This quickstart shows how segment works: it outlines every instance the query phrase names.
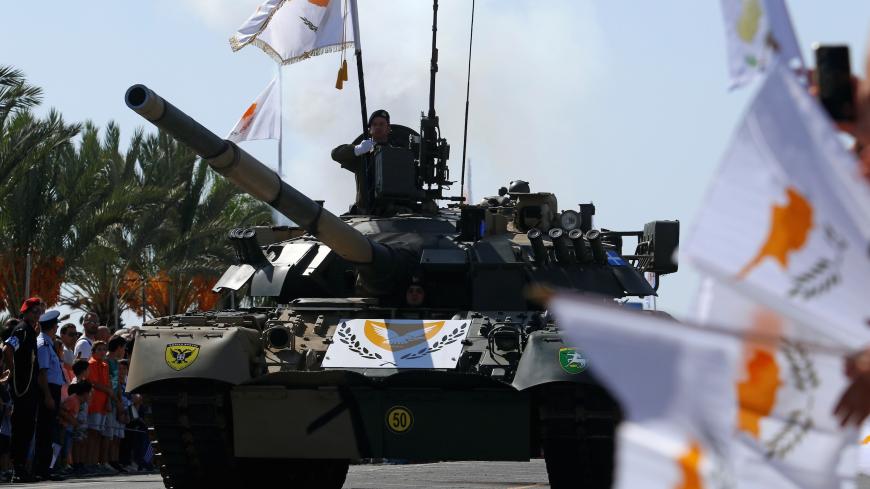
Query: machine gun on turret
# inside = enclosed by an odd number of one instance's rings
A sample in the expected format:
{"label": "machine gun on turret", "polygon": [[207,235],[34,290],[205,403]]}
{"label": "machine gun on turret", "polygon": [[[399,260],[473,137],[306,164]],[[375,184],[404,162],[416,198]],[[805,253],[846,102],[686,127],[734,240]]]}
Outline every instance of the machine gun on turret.
{"label": "machine gun on turret", "polygon": [[[438,69],[437,28],[437,22],[438,0],[433,0],[433,9],[432,42],[430,64],[430,87],[428,112],[421,115],[419,140],[416,145],[412,144],[412,149],[416,149],[418,155],[419,175],[418,181],[421,188],[425,186],[425,193],[426,197],[433,200],[437,199],[441,200],[445,198],[442,193],[443,188],[452,184],[449,180],[449,169],[446,162],[449,158],[450,147],[445,138],[441,137],[439,122],[435,109],[435,82]],[[455,198],[446,198],[450,200],[462,200]]]}

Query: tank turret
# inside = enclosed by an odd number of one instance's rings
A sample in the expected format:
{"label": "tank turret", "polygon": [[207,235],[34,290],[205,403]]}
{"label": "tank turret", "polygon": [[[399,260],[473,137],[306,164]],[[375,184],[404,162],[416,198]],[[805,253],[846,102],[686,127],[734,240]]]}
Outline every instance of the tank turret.
{"label": "tank turret", "polygon": [[391,294],[393,286],[406,282],[419,258],[420,251],[406,246],[399,249],[373,241],[296,189],[282,180],[278,174],[232,142],[219,137],[145,86],[138,84],[130,87],[125,94],[125,102],[129,108],[194,151],[213,169],[249,195],[269,205],[305,229],[340,256],[354,265],[359,275],[361,286],[368,292],[374,294]]}

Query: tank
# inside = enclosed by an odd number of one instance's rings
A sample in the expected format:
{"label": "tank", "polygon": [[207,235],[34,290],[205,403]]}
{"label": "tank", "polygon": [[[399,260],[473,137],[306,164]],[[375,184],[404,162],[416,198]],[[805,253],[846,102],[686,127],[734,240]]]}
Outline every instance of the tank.
{"label": "tank", "polygon": [[[443,197],[449,148],[443,140],[426,140],[432,117],[424,117],[420,133],[404,127],[408,146],[385,148],[372,156],[373,182],[369,214],[336,216],[233,143],[223,140],[143,85],[134,85],[125,93],[127,106],[198,153],[218,174],[295,222],[295,226],[232,229],[227,235],[238,256],[214,287],[233,308],[152,319],[137,333],[127,388],[145,394],[152,404],[152,436],[166,487],[179,488],[234,482],[282,484],[286,487],[341,488],[350,464],[381,459],[405,462],[462,460],[521,461],[544,457],[552,487],[610,488],[613,468],[614,431],[621,418],[619,406],[592,374],[582,346],[563,343],[558,324],[543,306],[528,299],[527,289],[536,285],[579,291],[604,301],[656,295],[658,276],[678,271],[674,256],[679,237],[678,221],[654,221],[635,231],[614,231],[594,227],[595,206],[561,209],[556,196],[518,179],[476,205]],[[634,251],[625,254],[623,240],[637,238]]]}

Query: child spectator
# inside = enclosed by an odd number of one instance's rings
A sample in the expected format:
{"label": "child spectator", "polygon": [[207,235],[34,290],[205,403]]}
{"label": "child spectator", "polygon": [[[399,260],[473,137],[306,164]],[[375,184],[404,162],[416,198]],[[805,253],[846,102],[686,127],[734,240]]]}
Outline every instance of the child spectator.
{"label": "child spectator", "polygon": [[146,458],[146,453],[149,447],[149,442],[147,432],[147,426],[144,419],[148,407],[144,404],[142,395],[134,393],[131,397],[131,404],[128,409],[130,421],[127,425],[127,430],[126,435],[129,440],[129,444],[132,451],[132,462],[128,468],[131,472],[134,468],[139,471],[151,471],[155,469]]}
{"label": "child spectator", "polygon": [[71,383],[75,383],[84,381],[88,380],[89,370],[89,364],[88,360],[80,359],[73,362],[72,370],[74,377]]}
{"label": "child spectator", "polygon": [[88,377],[89,369],[88,361],[84,360],[77,360],[73,366],[73,370],[76,374],[76,377],[70,385],[85,384],[89,385],[87,398],[81,402],[77,417],[79,434],[73,437],[72,450],[72,454],[73,464],[79,464],[74,467],[74,475],[85,475],[88,471],[85,466],[86,461],[88,454],[87,435],[88,429],[88,405],[93,392],[92,385],[85,379]]}
{"label": "child spectator", "polygon": [[115,393],[112,389],[109,377],[108,364],[105,360],[107,349],[106,343],[98,340],[93,343],[88,373],[89,381],[92,385],[94,390],[88,408],[87,459],[86,463],[92,471],[107,473],[117,473],[107,463],[108,441],[104,435],[106,426],[106,417],[110,413],[109,402],[110,398],[116,401]]}
{"label": "child spectator", "polygon": [[[57,442],[61,447],[54,468],[63,475],[81,475],[83,472],[73,465],[76,440],[66,435],[64,430],[61,428],[57,436]],[[74,361],[70,364],[62,363],[64,377],[66,381],[61,390],[61,404],[65,403],[66,399],[70,396],[69,389],[73,384],[79,382],[73,366],[76,362],[80,362],[78,369],[83,381],[87,374],[88,361],[82,360],[75,360],[71,350],[64,350],[66,343],[61,343],[59,355],[66,355],[67,352]],[[87,403],[84,403],[84,419],[82,419],[78,428],[84,432],[87,422]],[[75,329],[73,325],[68,323],[66,326],[73,326],[67,330],[75,333]],[[60,413],[58,418],[62,420]],[[62,357],[63,362],[67,360]],[[78,416],[78,411],[74,414]],[[63,428],[63,422],[60,427]]]}
{"label": "child spectator", "polygon": [[115,395],[111,398],[108,406],[109,410],[107,415],[103,433],[108,442],[108,449],[106,455],[107,463],[114,469],[120,472],[126,472],[119,462],[121,440],[124,436],[124,427],[126,420],[122,423],[125,413],[123,403],[116,401],[121,399],[120,365],[118,361],[124,358],[126,341],[123,337],[115,336],[108,343],[108,353],[107,360],[111,387]]}
{"label": "child spectator", "polygon": [[138,470],[138,464],[134,464],[133,451],[133,444],[136,442],[128,437],[128,427],[131,420],[130,411],[132,404],[132,394],[126,392],[126,384],[129,365],[129,360],[125,358],[118,361],[119,365],[119,392],[123,405],[119,415],[119,420],[123,434],[121,437],[118,462],[125,471],[130,472]]}
{"label": "child spectator", "polygon": [[92,393],[92,386],[87,380],[69,385],[69,395],[63,403],[60,415],[61,423],[64,428],[64,446],[73,446],[72,456],[72,474],[85,474],[83,463],[81,450],[75,450],[76,442],[84,440],[87,435],[86,430],[86,417],[81,414],[86,413],[87,405]]}

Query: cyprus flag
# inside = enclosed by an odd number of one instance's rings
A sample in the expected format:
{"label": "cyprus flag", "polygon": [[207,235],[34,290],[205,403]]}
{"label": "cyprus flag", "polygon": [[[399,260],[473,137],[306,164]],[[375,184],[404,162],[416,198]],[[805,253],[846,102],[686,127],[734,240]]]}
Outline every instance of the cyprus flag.
{"label": "cyprus flag", "polygon": [[788,66],[803,67],[802,55],[790,19],[784,0],[720,0],[725,24],[730,73],[732,80],[732,87],[743,85],[750,81],[758,74],[766,70],[775,57]]}
{"label": "cyprus flag", "polygon": [[816,336],[808,329],[805,337],[795,334],[799,328],[769,311],[725,290],[707,290],[703,316],[734,321],[730,326],[680,323],[643,313],[607,307],[564,296],[549,303],[567,344],[583,352],[591,372],[618,398],[626,416],[618,431],[616,489],[843,489],[855,480],[855,430],[841,430],[831,412],[845,385],[841,356],[832,352],[833,348],[808,341]]}
{"label": "cyprus flag", "polygon": [[820,105],[787,69],[778,64],[770,73],[739,127],[725,155],[692,230],[682,247],[685,256],[702,271],[781,314],[823,333],[840,344],[857,348],[870,343],[870,302],[866,299],[870,284],[870,187],[862,178],[853,155],[846,150]]}
{"label": "cyprus flag", "polygon": [[789,320],[710,278],[701,285],[696,314],[697,321],[710,326],[712,335],[731,332],[742,339],[738,376],[734,381],[739,409],[735,437],[738,442],[735,461],[737,486],[743,489],[834,489],[854,481],[858,448],[855,430],[843,430],[832,412],[848,383],[843,371],[843,348],[826,339],[822,330]]}
{"label": "cyprus flag", "polygon": [[576,297],[558,296],[549,302],[566,344],[583,352],[590,370],[618,399],[626,416],[618,432],[614,489],[730,489],[735,428],[738,415],[735,386],[741,344],[734,338],[679,324],[673,320],[615,306],[605,306]]}
{"label": "cyprus flag", "polygon": [[246,110],[228,135],[227,139],[237,143],[243,141],[267,139],[280,139],[280,119],[281,115],[279,87],[277,77],[275,77],[258,97]]}
{"label": "cyprus flag", "polygon": [[341,0],[269,0],[259,6],[257,10],[239,29],[229,40],[233,51],[237,51],[250,43],[259,47],[281,64],[289,64],[327,52],[339,51],[352,45],[353,35],[351,23],[345,22],[347,15],[343,8],[345,2]]}

